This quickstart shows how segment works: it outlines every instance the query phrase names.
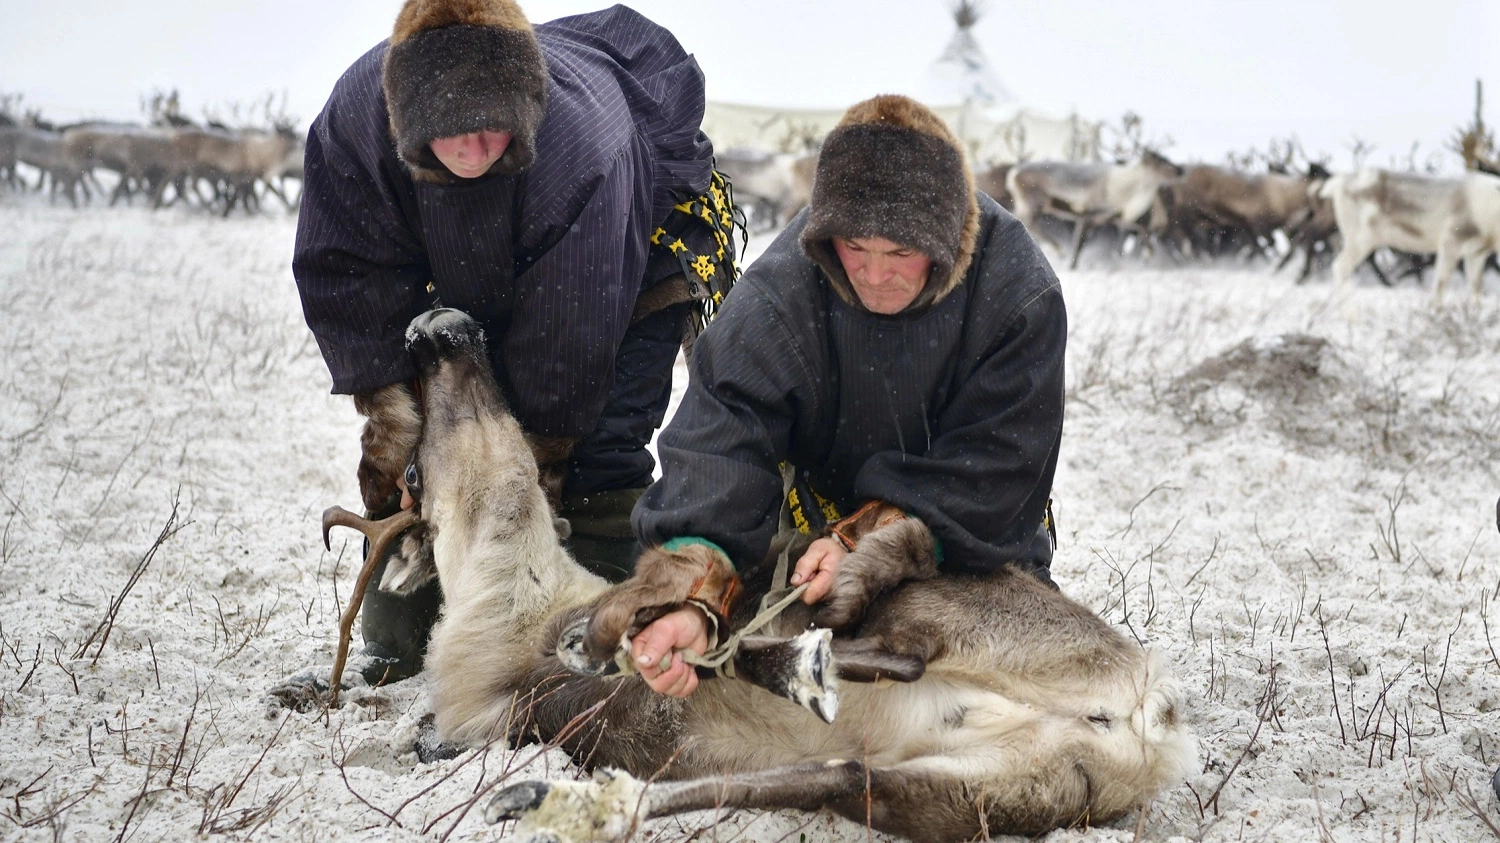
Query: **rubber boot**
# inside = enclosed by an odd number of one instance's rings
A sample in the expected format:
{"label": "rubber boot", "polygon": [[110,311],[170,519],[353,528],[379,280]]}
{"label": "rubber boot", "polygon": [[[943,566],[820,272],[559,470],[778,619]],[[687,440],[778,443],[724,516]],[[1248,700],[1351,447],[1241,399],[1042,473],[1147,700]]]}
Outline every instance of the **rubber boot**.
{"label": "rubber boot", "polygon": [[[421,671],[426,647],[442,604],[441,587],[435,579],[407,596],[381,591],[378,587],[390,556],[400,545],[397,541],[391,543],[384,558],[380,560],[366,588],[360,614],[360,627],[364,642],[362,675],[371,686],[387,684],[414,676]],[[375,518],[393,515],[394,511],[375,513]]]}
{"label": "rubber boot", "polygon": [[[361,631],[364,641],[364,678],[372,687],[412,677],[421,671],[426,647],[442,605],[442,591],[436,579],[405,597],[378,590],[390,554],[400,545],[393,542],[386,558],[380,560],[366,590],[360,616]],[[641,549],[630,527],[630,513],[645,489],[639,488],[578,495],[564,501],[560,515],[570,521],[572,532],[565,545],[581,565],[612,582],[621,582],[632,574]],[[393,513],[382,512],[373,517],[382,517]]]}
{"label": "rubber boot", "polygon": [[558,515],[570,521],[571,535],[563,544],[576,561],[594,573],[612,582],[621,582],[633,573],[641,548],[634,535],[630,522],[631,511],[644,492],[644,487],[590,493],[565,497]]}

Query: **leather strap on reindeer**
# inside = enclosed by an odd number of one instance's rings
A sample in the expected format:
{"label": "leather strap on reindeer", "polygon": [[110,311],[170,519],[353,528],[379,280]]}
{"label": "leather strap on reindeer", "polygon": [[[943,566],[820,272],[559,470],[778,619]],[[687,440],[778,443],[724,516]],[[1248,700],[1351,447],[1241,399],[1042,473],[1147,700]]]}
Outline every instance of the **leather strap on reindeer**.
{"label": "leather strap on reindeer", "polygon": [[871,500],[849,515],[828,526],[825,534],[836,538],[846,550],[851,552],[856,550],[860,538],[872,531],[904,519],[908,516],[904,511],[888,503],[878,500]]}

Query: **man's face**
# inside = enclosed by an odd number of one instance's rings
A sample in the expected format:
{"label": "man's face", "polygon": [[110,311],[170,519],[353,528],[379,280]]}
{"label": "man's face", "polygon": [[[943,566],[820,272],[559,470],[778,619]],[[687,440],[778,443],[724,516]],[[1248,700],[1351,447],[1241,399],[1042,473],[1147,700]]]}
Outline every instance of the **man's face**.
{"label": "man's face", "polygon": [[898,313],[911,304],[924,288],[932,263],[928,255],[879,237],[849,239],[835,237],[832,243],[851,284],[863,305],[872,312],[887,315]]}
{"label": "man's face", "polygon": [[485,174],[489,169],[504,153],[511,141],[512,135],[508,132],[487,130],[451,137],[434,139],[430,145],[433,154],[454,175],[463,178],[476,178]]}

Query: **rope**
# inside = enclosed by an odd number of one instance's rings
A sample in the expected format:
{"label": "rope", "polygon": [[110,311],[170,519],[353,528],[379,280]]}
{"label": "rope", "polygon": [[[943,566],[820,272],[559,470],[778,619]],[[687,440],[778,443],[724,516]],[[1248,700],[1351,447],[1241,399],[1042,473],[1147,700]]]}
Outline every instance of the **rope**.
{"label": "rope", "polygon": [[[684,662],[697,667],[705,667],[724,677],[735,678],[733,659],[738,652],[744,638],[757,632],[776,618],[801,597],[808,587],[807,583],[788,591],[778,598],[775,592],[769,593],[762,598],[760,611],[746,624],[722,642],[713,646],[701,656],[689,651],[681,653]],[[630,656],[629,637],[623,637],[616,651],[615,662],[620,671],[614,676],[623,677],[639,671]],[[711,640],[717,639],[718,621],[717,616],[696,601],[688,601],[705,609],[704,614],[709,619],[711,627],[709,631]],[[672,652],[664,656],[659,668],[664,670],[669,666]]]}
{"label": "rope", "polygon": [[771,622],[801,597],[809,585],[803,584],[789,591],[777,601],[768,605],[775,593],[769,593],[762,598],[762,608],[751,621],[731,635],[723,644],[707,651],[701,656],[688,652],[683,653],[683,660],[687,663],[712,669],[721,676],[736,678],[732,659],[738,652],[742,639],[754,633]]}

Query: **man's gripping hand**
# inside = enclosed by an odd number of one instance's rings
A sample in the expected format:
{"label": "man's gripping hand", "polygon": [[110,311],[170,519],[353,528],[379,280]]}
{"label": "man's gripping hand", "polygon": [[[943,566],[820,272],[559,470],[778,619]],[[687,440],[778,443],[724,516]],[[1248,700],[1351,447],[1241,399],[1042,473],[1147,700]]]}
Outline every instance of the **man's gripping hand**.
{"label": "man's gripping hand", "polygon": [[[709,644],[707,620],[702,611],[693,606],[687,606],[669,613],[651,623],[631,640],[631,651],[637,668],[650,688],[661,694],[684,699],[697,688],[699,681],[694,667],[683,660],[683,652],[691,652],[700,656],[707,651]],[[660,665],[669,653],[671,658],[665,670]]]}
{"label": "man's gripping hand", "polygon": [[808,586],[801,599],[805,604],[813,605],[823,600],[833,587],[839,564],[848,552],[842,543],[835,538],[825,537],[813,541],[797,562],[790,579],[790,584],[797,587],[807,582]]}
{"label": "man's gripping hand", "polygon": [[[596,661],[612,659],[623,638],[629,640],[636,667],[653,689],[675,696],[685,696],[697,687],[697,676],[692,666],[683,662],[681,652],[703,653],[718,643],[718,632],[727,629],[730,613],[740,594],[740,582],[728,557],[718,546],[699,538],[678,539],[646,550],[637,562],[634,576],[609,590],[596,604],[582,642],[589,656]],[[671,653],[671,658],[664,669],[660,663]]]}

